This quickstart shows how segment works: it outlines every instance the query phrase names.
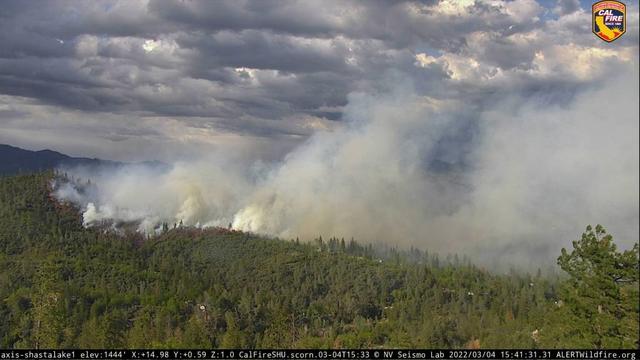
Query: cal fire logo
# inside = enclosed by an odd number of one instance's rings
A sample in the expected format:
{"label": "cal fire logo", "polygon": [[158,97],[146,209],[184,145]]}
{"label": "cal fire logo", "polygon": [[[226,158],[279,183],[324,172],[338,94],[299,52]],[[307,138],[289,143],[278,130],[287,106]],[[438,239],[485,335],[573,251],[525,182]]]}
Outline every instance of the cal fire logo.
{"label": "cal fire logo", "polygon": [[598,37],[607,42],[611,42],[617,39],[625,33],[626,29],[626,6],[622,2],[611,0],[598,1],[592,5],[592,12],[593,16],[592,23],[592,30]]}

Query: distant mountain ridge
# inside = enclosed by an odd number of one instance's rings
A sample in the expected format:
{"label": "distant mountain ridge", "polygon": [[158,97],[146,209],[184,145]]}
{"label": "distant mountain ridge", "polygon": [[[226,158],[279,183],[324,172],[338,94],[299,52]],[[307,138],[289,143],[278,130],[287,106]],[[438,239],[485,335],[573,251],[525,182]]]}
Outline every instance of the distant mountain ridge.
{"label": "distant mountain ridge", "polygon": [[[74,157],[54,151],[48,149],[36,151],[28,150],[4,144],[0,144],[0,175],[10,175],[22,173],[28,173],[51,169],[61,166],[116,167],[126,165],[127,163],[94,158]],[[138,163],[156,166],[167,166],[166,164],[156,161]]]}

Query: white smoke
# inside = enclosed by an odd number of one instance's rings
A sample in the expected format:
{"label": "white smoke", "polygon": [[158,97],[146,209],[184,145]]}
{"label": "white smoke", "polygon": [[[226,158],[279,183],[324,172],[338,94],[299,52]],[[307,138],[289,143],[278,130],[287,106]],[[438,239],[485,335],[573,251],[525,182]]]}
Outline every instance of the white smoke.
{"label": "white smoke", "polygon": [[91,185],[81,187],[82,194],[74,184],[64,184],[55,192],[59,198],[76,203],[83,208],[83,220],[86,227],[109,221],[129,223],[139,222],[138,231],[148,233],[153,232],[164,223],[171,225],[181,223],[187,226],[225,226],[230,222],[239,202],[250,191],[247,182],[251,174],[245,173],[243,177],[232,165],[221,162],[201,161],[173,164],[170,169],[158,168],[145,165],[133,165],[116,168],[111,167],[100,171],[85,168],[63,169],[63,171],[72,174],[74,178],[81,179],[81,184],[88,180]]}
{"label": "white smoke", "polygon": [[153,232],[163,222],[199,226],[227,226],[230,222],[236,229],[291,238],[311,239],[319,235],[355,238],[362,242],[382,242],[406,247],[411,246],[442,252],[467,253],[480,262],[488,263],[499,256],[502,263],[539,264],[556,256],[560,247],[569,246],[587,224],[603,223],[623,246],[638,241],[639,211],[637,72],[632,76],[614,78],[594,90],[584,91],[562,106],[511,98],[488,109],[473,114],[474,142],[461,165],[452,160],[451,168],[439,169],[431,167],[436,152],[455,152],[460,143],[444,146],[441,141],[459,124],[455,115],[466,109],[463,103],[437,101],[418,96],[411,91],[397,90],[382,94],[351,94],[345,113],[345,125],[333,131],[317,133],[276,164],[254,164],[226,154],[209,154],[196,161],[179,163],[164,171],[134,166],[109,171],[84,173],[82,169],[72,170],[74,176],[92,181],[92,190],[82,194],[61,187],[57,196],[83,206],[85,224],[89,226],[108,219],[125,222],[138,221],[140,231]]}

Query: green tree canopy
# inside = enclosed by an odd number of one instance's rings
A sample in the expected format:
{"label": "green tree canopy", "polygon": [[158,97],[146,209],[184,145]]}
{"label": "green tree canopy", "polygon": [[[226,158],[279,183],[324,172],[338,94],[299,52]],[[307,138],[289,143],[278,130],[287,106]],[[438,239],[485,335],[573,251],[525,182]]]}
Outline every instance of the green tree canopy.
{"label": "green tree canopy", "polygon": [[574,250],[569,254],[564,247],[558,260],[559,266],[571,276],[563,291],[563,297],[569,311],[570,321],[574,321],[579,326],[573,326],[574,334],[578,339],[577,345],[588,347],[607,347],[638,346],[638,282],[639,278],[638,265],[638,243],[632,249],[621,252],[617,251],[612,236],[599,224],[594,229],[589,225],[580,240],[573,242]]}

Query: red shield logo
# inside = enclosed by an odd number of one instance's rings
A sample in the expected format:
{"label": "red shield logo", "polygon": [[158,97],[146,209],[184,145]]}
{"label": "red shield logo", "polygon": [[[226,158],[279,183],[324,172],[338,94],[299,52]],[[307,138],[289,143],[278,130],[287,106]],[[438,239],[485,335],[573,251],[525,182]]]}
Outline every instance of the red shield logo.
{"label": "red shield logo", "polygon": [[605,0],[594,3],[592,6],[592,32],[601,39],[607,42],[611,42],[617,39],[626,32],[626,7],[624,3],[613,0]]}

